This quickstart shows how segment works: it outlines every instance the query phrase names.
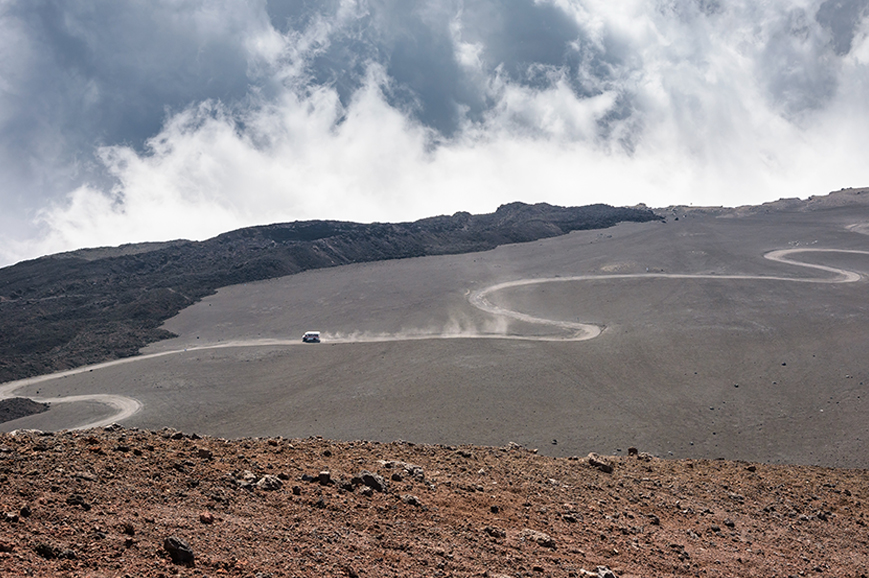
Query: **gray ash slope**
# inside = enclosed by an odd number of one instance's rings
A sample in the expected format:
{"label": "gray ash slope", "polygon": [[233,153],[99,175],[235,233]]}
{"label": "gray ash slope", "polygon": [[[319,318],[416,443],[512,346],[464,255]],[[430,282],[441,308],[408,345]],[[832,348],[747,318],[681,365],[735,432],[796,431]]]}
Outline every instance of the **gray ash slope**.
{"label": "gray ash slope", "polygon": [[526,242],[561,235],[577,230],[605,228],[625,221],[642,222],[662,219],[649,210],[640,208],[616,208],[605,205],[566,208],[543,204],[510,203],[489,214],[473,215],[464,212],[406,223],[379,223],[367,224],[333,221],[304,221],[239,229],[202,242],[181,241],[132,245],[116,248],[89,249],[44,257],[0,269],[0,382],[8,381],[136,354],[143,345],[174,336],[160,327],[163,322],[191,304],[225,286],[295,274],[302,271],[354,263],[488,250],[503,244]]}

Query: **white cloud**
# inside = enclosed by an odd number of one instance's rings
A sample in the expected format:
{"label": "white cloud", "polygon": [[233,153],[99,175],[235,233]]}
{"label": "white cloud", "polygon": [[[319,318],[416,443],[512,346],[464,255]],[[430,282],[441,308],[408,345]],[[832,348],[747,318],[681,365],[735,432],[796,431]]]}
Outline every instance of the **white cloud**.
{"label": "white cloud", "polygon": [[304,29],[279,33],[263,17],[231,33],[241,34],[252,74],[273,92],[266,96],[256,89],[241,103],[206,99],[170,116],[144,150],[125,145],[104,146],[98,155],[116,186],[84,185],[39,211],[39,223],[45,234],[34,240],[5,243],[0,262],[76,247],[179,238],[205,238],[236,227],[298,219],[405,220],[461,210],[484,212],[511,200],[576,205],[591,203],[668,205],[678,203],[739,205],[868,184],[869,176],[858,140],[869,126],[869,104],[864,97],[869,73],[869,30],[865,21],[856,29],[851,52],[840,57],[831,50],[829,34],[813,18],[818,2],[730,2],[712,10],[713,2],[627,0],[623,2],[560,0],[554,3],[575,20],[581,35],[571,45],[579,63],[573,68],[532,63],[536,84],[519,81],[488,67],[486,45],[465,40],[461,10],[445,20],[455,59],[487,108],[477,117],[468,113],[452,136],[439,135],[391,97],[403,88],[388,73],[388,61],[368,60],[358,86],[344,98],[338,82],[311,84],[311,63],[328,52],[338,38],[362,42],[358,25],[374,8],[366,3],[344,2],[335,15],[319,15]]}

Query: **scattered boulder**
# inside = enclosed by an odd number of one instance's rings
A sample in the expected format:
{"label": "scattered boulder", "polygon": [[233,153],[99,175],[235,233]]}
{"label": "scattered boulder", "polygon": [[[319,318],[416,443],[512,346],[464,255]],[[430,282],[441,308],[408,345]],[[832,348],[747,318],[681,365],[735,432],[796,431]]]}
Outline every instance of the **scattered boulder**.
{"label": "scattered boulder", "polygon": [[361,483],[375,491],[382,492],[386,491],[387,482],[383,477],[364,469],[357,477],[361,480]]}
{"label": "scattered boulder", "polygon": [[518,443],[510,441],[506,446],[501,448],[501,451],[524,451],[533,454],[537,454],[539,449],[533,448],[528,448]]}
{"label": "scattered boulder", "polygon": [[603,472],[608,474],[613,472],[613,467],[612,462],[593,452],[588,454],[587,460],[589,465]]}
{"label": "scattered boulder", "polygon": [[[377,462],[385,469],[395,469],[400,470],[392,475],[393,479],[398,475],[398,478],[411,477],[421,482],[425,482],[425,477],[423,468],[417,465],[401,461],[391,460],[385,460]],[[402,481],[400,478],[394,481]]]}
{"label": "scattered boulder", "polygon": [[41,430],[35,429],[19,429],[11,431],[9,435],[14,437],[21,436],[28,436],[33,437],[48,436],[52,435],[51,432],[45,432]]}
{"label": "scattered boulder", "polygon": [[422,505],[417,496],[410,494],[405,494],[401,496],[402,503],[409,505],[418,507]]}
{"label": "scattered boulder", "polygon": [[214,517],[212,513],[207,511],[204,511],[199,514],[199,521],[204,524],[212,524],[214,521]]}
{"label": "scattered boulder", "polygon": [[47,560],[51,560],[57,558],[60,552],[60,550],[54,546],[43,542],[35,544],[34,550],[37,555]]}
{"label": "scattered boulder", "polygon": [[76,559],[76,554],[73,550],[67,549],[62,550],[55,546],[45,543],[39,543],[34,547],[34,551],[41,557],[47,560],[58,559]]}
{"label": "scattered boulder", "polygon": [[252,472],[248,470],[245,470],[240,477],[234,476],[230,476],[230,479],[240,487],[244,489],[250,490],[254,488],[259,480],[259,478]]}
{"label": "scattered boulder", "polygon": [[192,565],[195,557],[191,547],[183,540],[175,536],[170,536],[165,539],[163,543],[163,547],[175,564]]}
{"label": "scattered boulder", "polygon": [[489,526],[483,527],[483,532],[491,537],[496,538],[506,538],[506,531],[495,527]]}
{"label": "scattered boulder", "polygon": [[184,435],[183,433],[173,428],[169,428],[167,427],[162,430],[161,434],[164,439],[169,439],[176,440],[183,439]]}
{"label": "scattered boulder", "polygon": [[546,533],[530,529],[526,529],[521,532],[520,537],[521,538],[526,541],[535,543],[542,547],[553,549],[556,549],[556,544],[553,538]]}
{"label": "scattered boulder", "polygon": [[91,505],[87,503],[83,497],[79,495],[74,495],[67,498],[66,501],[67,505],[74,506],[80,506],[83,510],[88,511],[91,509]]}
{"label": "scattered boulder", "polygon": [[276,476],[272,475],[266,475],[257,482],[256,481],[256,486],[260,489],[267,491],[274,491],[280,489],[284,483]]}

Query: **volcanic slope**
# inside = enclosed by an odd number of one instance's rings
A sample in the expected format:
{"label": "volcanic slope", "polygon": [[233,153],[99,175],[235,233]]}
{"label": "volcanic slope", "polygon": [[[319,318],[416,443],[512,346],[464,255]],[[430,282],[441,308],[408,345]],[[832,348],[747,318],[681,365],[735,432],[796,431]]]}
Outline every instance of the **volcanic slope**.
{"label": "volcanic slope", "polygon": [[[150,345],[142,353],[163,355],[18,387],[16,394],[37,399],[89,394],[131,396],[143,405],[124,425],[155,429],[165,426],[219,436],[322,436],[333,439],[408,440],[421,443],[502,445],[512,440],[556,457],[597,452],[623,454],[632,445],[661,456],[864,467],[869,464],[866,386],[869,374],[866,274],[869,270],[869,239],[858,231],[869,219],[869,206],[857,205],[804,211],[758,212],[737,218],[698,212],[671,213],[666,222],[632,223],[477,253],[351,265],[226,288],[188,308],[163,326],[180,337]],[[593,339],[570,341],[565,330],[484,312],[470,302],[484,288],[519,280],[600,275],[600,279],[514,285],[486,295],[495,307],[533,317],[594,325],[603,330]],[[73,405],[1,424],[4,430],[26,427],[60,430],[112,412],[94,405],[72,411]],[[849,283],[805,283],[839,278],[836,273],[765,259],[767,252],[794,248],[843,250],[790,254],[789,259],[857,273],[857,280]],[[302,347],[300,334],[309,329],[324,331],[324,344]]]}
{"label": "volcanic slope", "polygon": [[270,439],[229,440],[182,434],[174,430],[151,432],[113,427],[106,431],[0,434],[0,468],[4,491],[0,493],[0,576],[50,578],[223,576],[235,578],[392,577],[587,578],[615,575],[619,578],[689,576],[742,577],[831,576],[853,578],[869,576],[867,534],[869,478],[861,471],[700,460],[662,460],[641,453],[631,457],[551,458],[515,446],[493,447]]}
{"label": "volcanic slope", "polygon": [[161,323],[220,287],[293,274],[301,271],[346,264],[431,255],[453,254],[490,249],[505,243],[525,242],[564,234],[574,230],[606,228],[623,221],[644,222],[661,218],[646,208],[619,208],[602,205],[559,207],[542,203],[530,205],[516,202],[499,207],[494,213],[475,215],[464,213],[429,218],[409,223],[356,223],[329,221],[300,221],[239,229],[202,242],[178,241],[80,250],[22,262],[0,271],[0,383],[133,355],[146,344],[173,336],[160,327]]}

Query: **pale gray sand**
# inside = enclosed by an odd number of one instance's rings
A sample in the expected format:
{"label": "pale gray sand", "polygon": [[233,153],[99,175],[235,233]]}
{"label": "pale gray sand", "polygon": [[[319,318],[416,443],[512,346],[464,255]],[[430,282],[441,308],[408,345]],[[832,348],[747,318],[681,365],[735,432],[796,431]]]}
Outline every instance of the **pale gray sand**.
{"label": "pale gray sand", "polygon": [[[869,376],[866,282],[826,285],[751,279],[686,279],[650,277],[657,274],[730,275],[831,279],[833,273],[764,260],[768,251],[798,247],[867,251],[869,238],[845,227],[869,220],[869,212],[850,208],[805,214],[778,214],[738,219],[683,217],[678,222],[625,225],[470,255],[428,258],[344,267],[226,289],[183,312],[166,326],[181,337],[150,346],[145,354],[255,338],[286,341],[288,345],[191,351],[114,366],[25,387],[16,394],[43,397],[103,393],[136,398],[144,408],[123,423],[148,428],[171,426],[186,431],[226,436],[280,435],[502,445],[513,440],[555,455],[624,451],[631,445],[662,455],[780,461],[868,467],[865,385]],[[500,319],[474,308],[468,297],[489,285],[529,278],[648,273],[650,278],[614,278],[517,286],[487,295],[490,303],[532,316],[605,326],[601,336],[582,342],[541,342],[470,339],[300,345],[300,335],[309,328],[340,336],[509,331],[512,335],[562,335],[551,328]],[[804,253],[793,259],[864,273],[869,271],[869,256],[843,253]],[[55,428],[54,409],[29,419],[27,427]],[[26,426],[9,421],[2,429]]]}

